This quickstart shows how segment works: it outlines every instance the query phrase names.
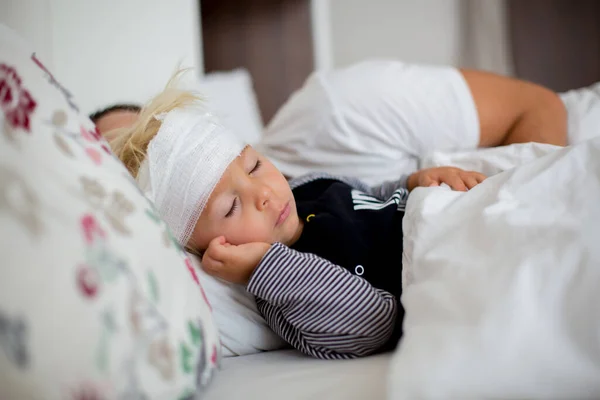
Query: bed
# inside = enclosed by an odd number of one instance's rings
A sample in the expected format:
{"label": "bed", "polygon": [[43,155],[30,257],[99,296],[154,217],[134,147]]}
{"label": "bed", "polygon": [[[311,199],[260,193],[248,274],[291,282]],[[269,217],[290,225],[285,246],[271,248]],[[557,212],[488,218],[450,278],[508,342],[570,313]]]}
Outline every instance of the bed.
{"label": "bed", "polygon": [[340,399],[386,399],[386,378],[391,355],[387,354],[378,355],[356,360],[344,360],[326,361],[309,358],[292,349],[267,352],[241,357],[224,358],[221,371],[201,398],[208,399],[236,399],[240,398],[281,399],[308,399],[325,398],[333,400]]}
{"label": "bed", "polygon": [[[211,285],[170,240],[165,224],[156,215],[86,117],[80,115],[71,95],[20,40],[1,26],[2,78],[20,98],[2,110],[1,161],[2,253],[8,261],[3,263],[0,296],[0,398],[70,398],[335,399],[416,399],[481,398],[528,399],[600,398],[600,247],[596,245],[600,232],[600,85],[562,94],[569,111],[569,134],[573,146],[567,148],[530,144],[475,151],[432,153],[420,160],[421,166],[452,165],[479,170],[492,177],[466,195],[440,187],[416,189],[410,198],[404,223],[404,337],[395,352],[349,361],[322,361],[305,357],[275,339],[239,287]],[[244,315],[226,312],[237,304],[246,310]],[[204,287],[210,299],[210,306],[199,287]],[[232,303],[214,298],[217,292]]]}
{"label": "bed", "polygon": [[[600,256],[591,237],[600,234],[594,224],[600,224],[598,209],[591,211],[600,200],[600,139],[595,139],[600,133],[600,85],[561,94],[569,110],[570,142],[579,144],[565,150],[551,145],[527,144],[464,152],[434,152],[421,160],[421,167],[449,165],[481,171],[492,178],[466,195],[441,188],[416,190],[409,201],[405,223],[404,264],[410,266],[405,273],[406,334],[397,351],[357,360],[332,362],[310,359],[291,349],[225,358],[219,373],[202,398],[311,399],[316,398],[341,399],[388,398],[392,399],[503,398],[598,398],[600,393],[600,315],[595,305],[600,301],[596,290],[600,277]],[[491,230],[505,241],[506,246],[497,246],[482,233]],[[461,276],[470,276],[479,282],[479,290],[472,290]],[[471,262],[464,263],[458,254],[472,254]],[[440,286],[441,278],[450,283],[447,290]],[[545,282],[553,290],[546,290],[535,282]],[[459,247],[469,240],[477,244]],[[529,238],[528,246],[518,246]]]}

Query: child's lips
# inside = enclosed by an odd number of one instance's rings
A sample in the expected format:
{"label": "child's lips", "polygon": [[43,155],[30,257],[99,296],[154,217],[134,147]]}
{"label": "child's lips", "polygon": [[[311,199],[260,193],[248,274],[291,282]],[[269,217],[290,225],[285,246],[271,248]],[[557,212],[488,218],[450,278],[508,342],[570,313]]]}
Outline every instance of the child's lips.
{"label": "child's lips", "polygon": [[289,201],[283,208],[279,215],[279,217],[276,223],[276,227],[280,225],[289,217],[291,209]]}

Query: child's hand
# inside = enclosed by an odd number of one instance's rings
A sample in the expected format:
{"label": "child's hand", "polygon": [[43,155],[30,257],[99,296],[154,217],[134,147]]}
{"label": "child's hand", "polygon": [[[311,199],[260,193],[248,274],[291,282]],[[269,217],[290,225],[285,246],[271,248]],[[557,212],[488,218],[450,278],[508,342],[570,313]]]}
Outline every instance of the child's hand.
{"label": "child's hand", "polygon": [[221,236],[212,240],[204,254],[202,260],[203,269],[209,274],[233,283],[243,284],[247,284],[254,270],[271,245],[267,243],[258,242],[239,245],[233,245],[227,242],[225,237]]}
{"label": "child's hand", "polygon": [[466,191],[472,188],[487,178],[481,173],[470,171],[466,171],[458,168],[450,167],[439,167],[437,168],[431,168],[418,171],[409,176],[407,183],[408,190],[411,191],[416,187],[423,187],[438,186],[444,182],[454,190],[461,191]]}

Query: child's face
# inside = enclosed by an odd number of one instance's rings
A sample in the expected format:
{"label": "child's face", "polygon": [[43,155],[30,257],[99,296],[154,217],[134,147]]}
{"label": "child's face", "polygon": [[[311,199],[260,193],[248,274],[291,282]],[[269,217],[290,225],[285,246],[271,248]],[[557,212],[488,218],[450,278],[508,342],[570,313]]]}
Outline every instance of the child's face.
{"label": "child's face", "polygon": [[289,246],[299,239],[302,227],[297,214],[295,201],[288,182],[275,166],[252,148],[248,146],[228,167],[210,197],[197,223],[189,243],[194,247],[202,250],[207,248],[210,241],[219,236],[224,236],[229,243],[237,245],[255,242],[264,242],[268,243],[281,242]]}

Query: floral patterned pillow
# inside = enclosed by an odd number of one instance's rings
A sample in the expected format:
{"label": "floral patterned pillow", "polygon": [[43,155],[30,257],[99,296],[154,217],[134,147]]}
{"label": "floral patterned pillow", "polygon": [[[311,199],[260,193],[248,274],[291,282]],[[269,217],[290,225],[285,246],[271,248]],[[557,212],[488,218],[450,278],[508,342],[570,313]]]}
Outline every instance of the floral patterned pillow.
{"label": "floral patterned pillow", "polygon": [[81,115],[69,91],[63,87],[15,33],[0,24],[0,399],[181,399],[193,397],[210,379],[220,358],[218,332],[194,268],[150,203],[139,191],[124,167],[113,155],[88,118]]}

